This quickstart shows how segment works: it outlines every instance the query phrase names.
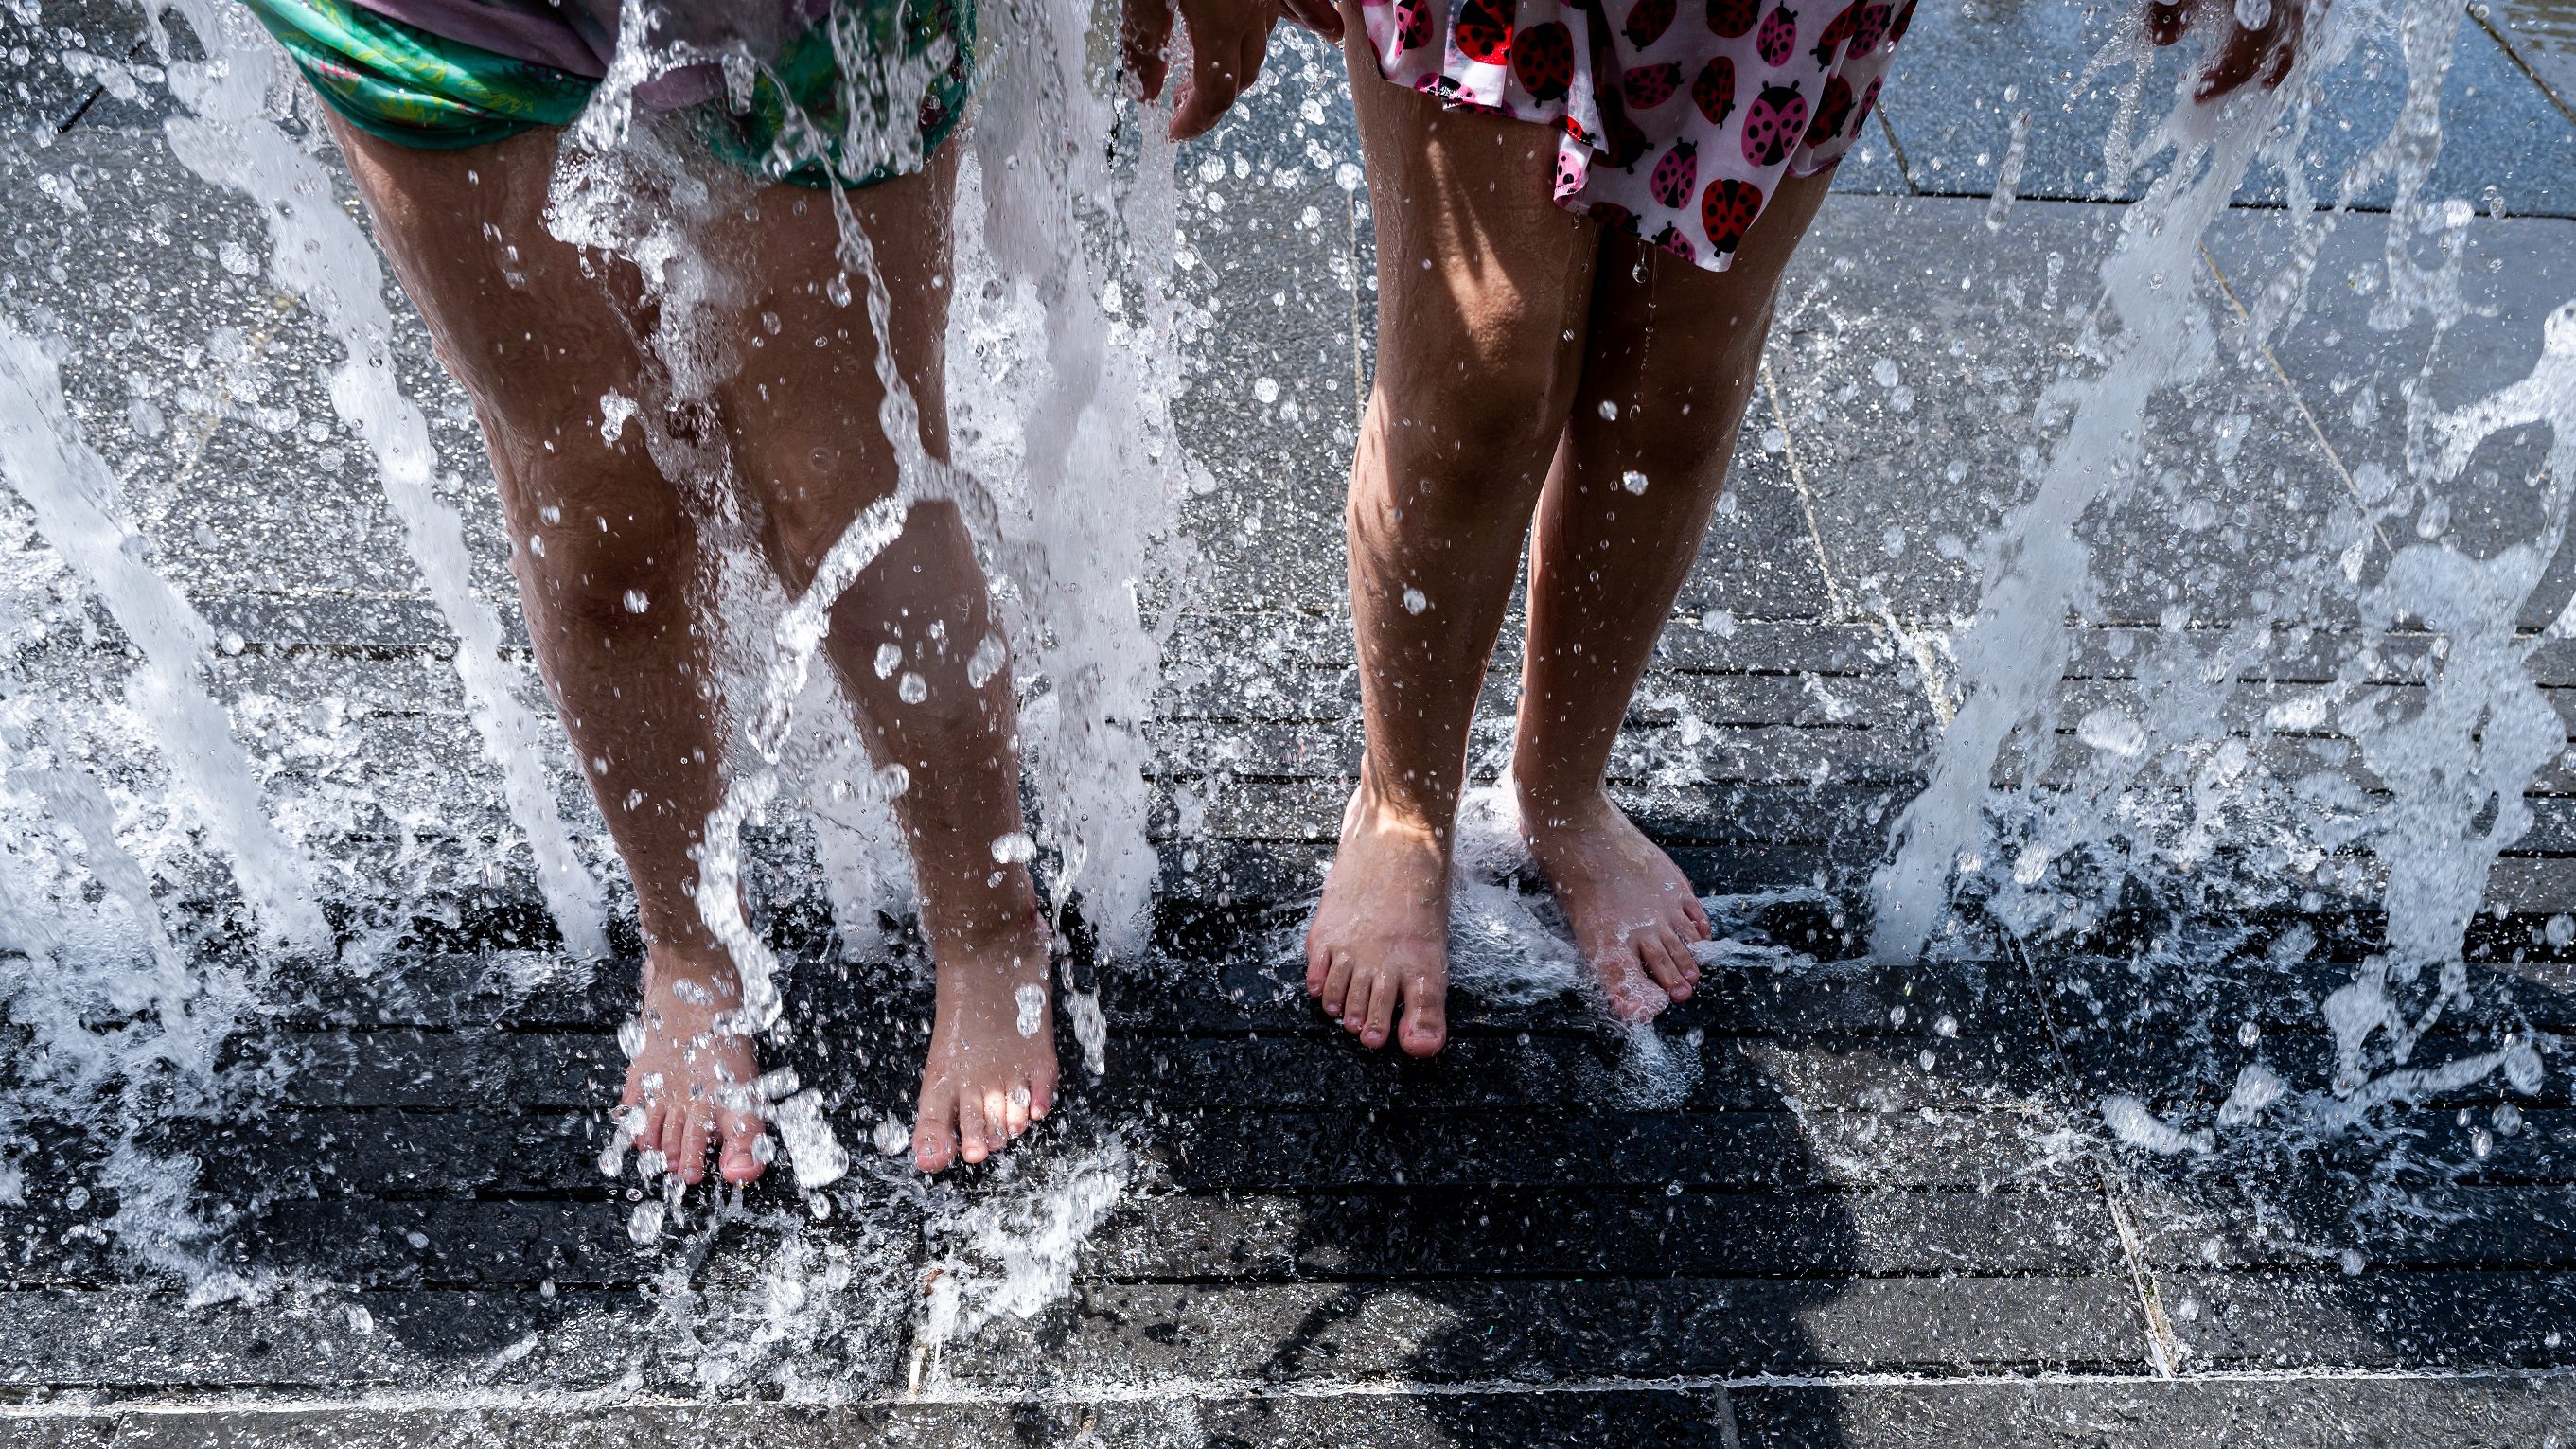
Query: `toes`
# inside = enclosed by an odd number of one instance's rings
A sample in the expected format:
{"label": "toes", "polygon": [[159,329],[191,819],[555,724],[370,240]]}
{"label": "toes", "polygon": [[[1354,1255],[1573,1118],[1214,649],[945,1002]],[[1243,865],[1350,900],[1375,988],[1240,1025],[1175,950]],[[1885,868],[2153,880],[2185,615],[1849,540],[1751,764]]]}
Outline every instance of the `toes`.
{"label": "toes", "polygon": [[1437,1054],[1445,1044],[1445,981],[1424,973],[1415,975],[1406,984],[1403,991],[1404,1015],[1398,1038],[1401,1049],[1412,1056],[1427,1057]]}
{"label": "toes", "polygon": [[966,1163],[975,1164],[983,1162],[998,1144],[994,1139],[977,1092],[966,1090],[957,1094],[957,1127],[959,1154]]}
{"label": "toes", "polygon": [[1360,1031],[1360,1041],[1372,1050],[1383,1047],[1389,1038],[1399,997],[1398,984],[1382,971],[1374,979],[1371,985],[1369,1002]]}
{"label": "toes", "polygon": [[1033,1121],[1045,1119],[1053,1109],[1055,1092],[1058,1082],[1058,1072],[1051,1059],[1044,1067],[1031,1072],[1029,1079],[1030,1100],[1029,1115]]}
{"label": "toes", "polygon": [[947,1091],[925,1088],[918,1105],[913,1147],[916,1165],[922,1172],[933,1173],[944,1170],[958,1159],[960,1145],[955,1127],[953,1105]]}
{"label": "toes", "polygon": [[737,1184],[749,1183],[762,1175],[764,1169],[755,1152],[755,1145],[763,1136],[765,1130],[760,1118],[746,1114],[729,1114],[723,1124],[722,1146],[718,1169],[723,1180]]}
{"label": "toes", "polygon": [[1673,978],[1664,985],[1667,993],[1676,1003],[1688,1000],[1695,991],[1697,971],[1688,947],[1677,933],[1667,930],[1658,933],[1660,946]]}
{"label": "toes", "polygon": [[1670,1003],[1666,994],[1656,988],[1633,952],[1623,950],[1602,957],[1596,963],[1596,970],[1614,1015],[1632,1024],[1648,1021]]}
{"label": "toes", "polygon": [[1352,1013],[1347,1010],[1355,968],[1354,958],[1347,952],[1333,952],[1331,956],[1328,971],[1318,996],[1324,1012],[1337,1018],[1346,1018]]}
{"label": "toes", "polygon": [[1315,996],[1321,993],[1328,975],[1332,953],[1329,948],[1310,936],[1307,946],[1304,988],[1308,995]]}
{"label": "toes", "polygon": [[1629,946],[1647,975],[1669,996],[1682,986],[1681,970],[1668,948],[1669,934],[1659,926],[1637,928],[1630,935]]}
{"label": "toes", "polygon": [[1024,1109],[1012,1101],[1010,1093],[998,1087],[987,1089],[983,1095],[983,1110],[988,1127],[996,1130],[993,1146],[997,1149],[1026,1131],[1027,1120]]}
{"label": "toes", "polygon": [[683,1183],[694,1184],[704,1179],[706,1162],[715,1126],[712,1118],[690,1115],[685,1119],[681,1135],[681,1152],[671,1161],[670,1170]]}
{"label": "toes", "polygon": [[640,1122],[634,1133],[634,1144],[638,1150],[660,1150],[666,1114],[664,1104],[657,1099],[645,1103]]}
{"label": "toes", "polygon": [[1701,902],[1693,895],[1685,894],[1682,899],[1682,913],[1693,929],[1681,931],[1684,941],[1705,941],[1713,939],[1713,926]]}

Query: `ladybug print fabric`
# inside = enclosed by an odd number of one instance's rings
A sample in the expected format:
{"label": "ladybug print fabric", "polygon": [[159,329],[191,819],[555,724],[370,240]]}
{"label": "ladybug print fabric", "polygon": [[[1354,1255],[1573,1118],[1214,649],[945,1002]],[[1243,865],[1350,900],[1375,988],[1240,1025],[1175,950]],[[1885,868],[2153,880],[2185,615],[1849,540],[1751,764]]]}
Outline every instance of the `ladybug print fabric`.
{"label": "ladybug print fabric", "polygon": [[1830,167],[1865,133],[1893,52],[1909,26],[1917,0],[1361,0],[1367,32],[1387,80],[1438,96],[1446,104],[1560,127],[1554,197],[1561,206],[1622,227],[1708,269],[1724,270],[1783,175],[1809,176]]}

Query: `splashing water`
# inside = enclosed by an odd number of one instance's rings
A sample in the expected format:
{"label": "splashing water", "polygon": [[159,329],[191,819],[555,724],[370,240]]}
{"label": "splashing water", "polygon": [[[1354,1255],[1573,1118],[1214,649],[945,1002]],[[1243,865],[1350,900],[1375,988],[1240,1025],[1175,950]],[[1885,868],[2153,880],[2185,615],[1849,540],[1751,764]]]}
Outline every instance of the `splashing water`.
{"label": "splashing water", "polygon": [[[2409,1060],[2438,1022],[2470,1001],[2463,946],[2501,856],[2533,822],[2523,795],[2568,739],[2527,665],[2560,625],[2535,636],[2521,624],[2566,536],[2576,460],[2567,439],[2576,312],[2553,314],[2533,373],[2492,396],[2444,412],[2412,381],[2401,471],[2365,461],[2346,473],[2347,496],[2252,596],[2257,616],[2216,631],[2188,627],[2228,605],[2197,597],[2208,576],[2181,570],[2127,693],[2083,711],[2072,734],[2090,752],[2054,776],[2077,627],[2101,608],[2092,525],[2127,512],[2154,475],[2155,399],[2205,397],[2224,361],[2260,371],[2305,312],[2309,278],[2357,197],[2382,182],[2392,189],[2370,327],[2386,333],[2428,317],[2435,353],[2463,315],[2462,242],[2473,208],[2426,194],[2442,140],[2438,103],[2461,13],[2438,3],[2345,4],[2309,18],[2310,43],[2278,92],[2246,91],[2228,112],[2190,100],[2186,71],[2172,112],[2134,146],[2118,131],[2107,149],[2115,175],[2162,156],[2167,165],[2123,217],[2080,348],[2098,368],[2050,393],[2066,420],[2030,497],[1989,534],[1976,555],[1982,589],[1974,617],[1949,643],[1957,694],[1922,793],[1905,808],[1871,882],[1873,950],[1890,962],[1963,945],[1981,927],[2033,943],[2082,936],[2142,889],[2200,923],[2160,936],[2151,960],[2184,976],[2216,969],[2251,933],[2218,924],[2284,900],[2318,911],[2331,890],[2374,889],[2386,943],[2323,1007],[2337,1049],[2333,1081],[2303,1093],[2262,1062],[2247,1067],[2218,1122],[2238,1128],[2293,1106],[2311,1127],[2341,1129],[2385,1101],[2413,1101],[2502,1073],[2513,1091],[2537,1091],[2541,1064],[2526,1035],[2425,1067]],[[2330,207],[2313,204],[2301,149],[2330,72],[2359,52],[2400,58],[2406,95],[2386,137],[2341,175]],[[2204,300],[2203,239],[2258,161],[2280,176],[2289,196],[2277,269],[2225,327]],[[2446,495],[2485,440],[2533,423],[2553,430],[2549,454],[2531,474],[2530,522],[2482,557],[2443,533]],[[2166,1123],[2132,1097],[2101,1104],[2112,1135],[2159,1153],[2207,1151],[2210,1134]],[[2241,680],[2298,675],[2314,653],[2342,654],[2324,688],[2263,707],[2251,744],[2239,737]],[[2262,753],[2269,739],[2334,725],[2358,757]],[[2411,510],[2424,541],[2395,546],[2383,522]],[[2430,992],[2400,993],[2430,972]]]}

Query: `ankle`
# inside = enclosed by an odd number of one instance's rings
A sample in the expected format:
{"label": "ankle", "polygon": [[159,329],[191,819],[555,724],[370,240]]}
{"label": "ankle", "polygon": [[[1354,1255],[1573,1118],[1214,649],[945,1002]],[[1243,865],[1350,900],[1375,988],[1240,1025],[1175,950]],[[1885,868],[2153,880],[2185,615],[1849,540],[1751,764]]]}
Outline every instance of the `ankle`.
{"label": "ankle", "polygon": [[661,996],[716,1010],[730,1009],[741,1004],[740,980],[726,952],[710,943],[701,947],[649,943],[641,972],[641,990],[646,997]]}
{"label": "ankle", "polygon": [[925,905],[923,930],[930,942],[935,966],[941,969],[973,963],[989,968],[998,964],[1015,970],[1044,965],[1051,959],[1055,938],[1031,891],[1023,898],[1008,902],[982,902],[963,910],[937,910]]}
{"label": "ankle", "polygon": [[1359,833],[1396,837],[1433,848],[1446,855],[1453,839],[1457,801],[1454,792],[1437,799],[1425,799],[1421,791],[1390,785],[1373,759],[1364,759],[1343,829],[1345,837]]}
{"label": "ankle", "polygon": [[1514,796],[1522,834],[1528,837],[1590,830],[1616,810],[1607,795],[1606,787],[1597,779],[1585,785],[1573,786],[1544,782],[1535,785],[1515,779]]}

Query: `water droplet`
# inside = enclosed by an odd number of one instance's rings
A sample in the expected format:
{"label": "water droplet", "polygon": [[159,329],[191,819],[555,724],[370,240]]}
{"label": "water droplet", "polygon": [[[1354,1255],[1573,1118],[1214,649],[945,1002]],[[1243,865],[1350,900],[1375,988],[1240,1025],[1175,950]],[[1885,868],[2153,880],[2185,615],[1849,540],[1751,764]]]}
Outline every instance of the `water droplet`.
{"label": "water droplet", "polygon": [[1034,983],[1024,983],[1015,990],[1015,1001],[1017,1009],[1016,1028],[1022,1038],[1034,1038],[1041,1028],[1046,1002],[1046,993],[1044,988]]}
{"label": "water droplet", "polygon": [[988,635],[981,641],[968,661],[966,674],[969,687],[980,690],[1007,663],[1007,646],[999,633]]}
{"label": "water droplet", "polygon": [[1429,608],[1429,601],[1422,590],[1408,586],[1403,592],[1402,599],[1403,606],[1409,614],[1419,615]]}
{"label": "water droplet", "polygon": [[629,1237],[638,1245],[649,1245],[661,1236],[666,1214],[665,1206],[658,1198],[638,1204],[630,1215],[628,1226]]}
{"label": "water droplet", "polygon": [[246,640],[237,632],[227,631],[219,637],[218,647],[226,656],[238,656],[246,650]]}
{"label": "water droplet", "polygon": [[1276,403],[1279,395],[1278,383],[1272,378],[1265,376],[1256,379],[1253,385],[1253,392],[1256,400],[1265,405]]}
{"label": "water droplet", "polygon": [[907,705],[919,705],[927,699],[929,691],[925,678],[920,673],[907,671],[899,679],[897,689],[898,698]]}
{"label": "water droplet", "polygon": [[873,666],[876,677],[882,679],[890,677],[902,662],[903,652],[900,646],[892,642],[887,642],[880,645],[874,657]]}
{"label": "water droplet", "polygon": [[1621,482],[1624,490],[1633,495],[1641,495],[1647,491],[1649,480],[1642,471],[1629,470],[1623,473]]}
{"label": "water droplet", "polygon": [[646,613],[649,607],[649,596],[641,589],[627,589],[623,595],[623,606],[628,613],[638,615]]}
{"label": "water droplet", "polygon": [[2241,1022],[2236,1034],[2240,1045],[2250,1048],[2256,1046],[2260,1041],[2262,1033],[2259,1024],[2252,1020]]}

